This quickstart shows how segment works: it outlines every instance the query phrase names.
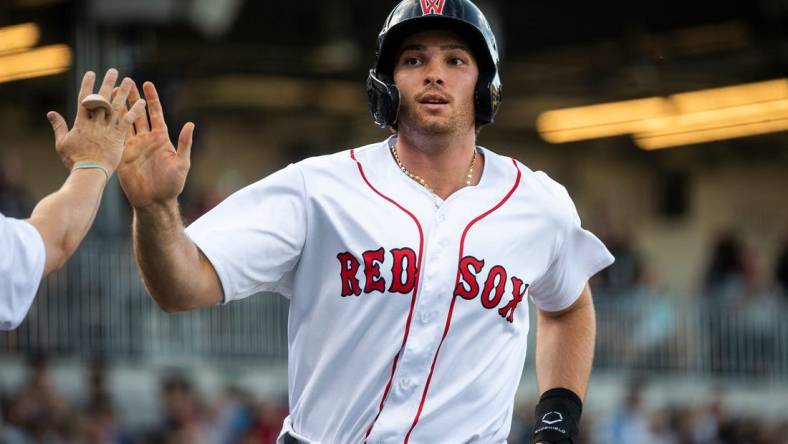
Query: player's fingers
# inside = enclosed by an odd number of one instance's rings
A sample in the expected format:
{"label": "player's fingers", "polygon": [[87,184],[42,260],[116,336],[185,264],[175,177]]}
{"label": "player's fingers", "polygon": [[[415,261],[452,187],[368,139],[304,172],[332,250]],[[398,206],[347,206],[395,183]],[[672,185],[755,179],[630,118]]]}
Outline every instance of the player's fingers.
{"label": "player's fingers", "polygon": [[145,100],[141,99],[137,99],[132,106],[119,122],[119,129],[122,131],[126,131],[128,136],[133,134],[133,125],[139,115],[143,115],[145,112]]}
{"label": "player's fingers", "polygon": [[[118,71],[111,67],[105,74],[102,84],[98,93],[100,95],[110,103],[111,98],[111,92],[114,87],[118,77]],[[103,108],[96,108],[93,112],[98,119],[106,119],[108,122],[112,116],[106,114]]]}
{"label": "player's fingers", "polygon": [[145,97],[147,102],[151,128],[153,130],[162,129],[166,129],[166,123],[165,123],[163,110],[157,90],[152,82],[145,82],[143,86]]}
{"label": "player's fingers", "polygon": [[[134,126],[137,133],[146,132],[150,132],[150,126],[149,126],[147,113],[144,109],[143,112],[137,114],[136,119],[134,122]],[[140,100],[141,98],[138,87],[137,88],[136,83],[133,82],[128,98],[128,102],[133,104]]]}
{"label": "player's fingers", "polygon": [[[122,107],[118,108],[117,113],[116,122],[120,123],[123,118],[128,111],[128,104],[124,102]],[[120,87],[114,87],[111,95],[113,107],[116,101],[117,95],[120,90]]]}
{"label": "player's fingers", "polygon": [[103,80],[102,84],[98,93],[99,94],[109,101],[111,100],[111,93],[114,86],[117,80],[119,74],[117,70],[111,67],[106,73]]}
{"label": "player's fingers", "polygon": [[53,129],[56,144],[67,134],[68,130],[67,124],[64,118],[58,113],[54,111],[47,112],[47,117]]}
{"label": "player's fingers", "polygon": [[120,86],[113,89],[112,107],[115,118],[119,121],[127,111],[127,99],[129,95],[133,81],[128,77],[123,79]]}
{"label": "player's fingers", "polygon": [[82,101],[89,95],[92,94],[94,86],[95,78],[95,73],[92,71],[87,71],[84,75],[82,81],[79,93],[77,107],[77,119],[86,118],[89,116],[89,110],[82,105]]}
{"label": "player's fingers", "polygon": [[87,71],[83,76],[80,88],[78,99],[80,104],[84,98],[93,93],[94,84],[95,80],[95,73],[92,71]]}
{"label": "player's fingers", "polygon": [[191,122],[187,122],[184,126],[181,131],[178,139],[177,156],[188,164],[190,164],[191,149],[193,141],[193,133],[195,128],[195,124]]}
{"label": "player's fingers", "polygon": [[[124,103],[123,106],[118,109],[118,115],[115,120],[118,124],[118,127],[120,127],[123,119],[129,111],[128,103]],[[112,103],[115,103],[115,100],[118,96],[118,90],[119,92],[121,87],[117,86],[112,89]],[[126,136],[134,136],[134,125],[131,125],[131,131],[126,131]]]}

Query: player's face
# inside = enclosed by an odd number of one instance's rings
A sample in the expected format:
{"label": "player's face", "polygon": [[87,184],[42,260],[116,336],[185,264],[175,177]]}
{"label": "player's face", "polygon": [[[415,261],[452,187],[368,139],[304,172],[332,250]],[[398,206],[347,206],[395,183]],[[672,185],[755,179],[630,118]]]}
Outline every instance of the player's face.
{"label": "player's face", "polygon": [[406,39],[400,48],[394,70],[394,80],[400,91],[401,98],[399,124],[400,129],[409,129],[425,134],[442,134],[472,130],[475,124],[474,96],[478,75],[477,63],[465,41],[455,34],[444,31],[425,31],[413,35]]}

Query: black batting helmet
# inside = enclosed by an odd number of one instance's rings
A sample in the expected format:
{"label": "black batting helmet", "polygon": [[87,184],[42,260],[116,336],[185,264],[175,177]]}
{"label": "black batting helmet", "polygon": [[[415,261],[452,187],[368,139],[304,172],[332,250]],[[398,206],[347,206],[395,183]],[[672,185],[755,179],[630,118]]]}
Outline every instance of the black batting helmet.
{"label": "black batting helmet", "polygon": [[370,110],[376,123],[382,127],[396,127],[399,112],[400,96],[399,90],[394,83],[393,76],[396,54],[402,42],[411,34],[425,30],[441,29],[453,32],[465,39],[476,57],[479,68],[479,75],[475,96],[475,118],[477,127],[493,122],[496,113],[502,97],[502,86],[499,74],[499,54],[494,34],[481,10],[469,0],[403,0],[393,10],[388,17],[379,35],[376,50],[376,61],[368,76],[367,83],[368,101]]}

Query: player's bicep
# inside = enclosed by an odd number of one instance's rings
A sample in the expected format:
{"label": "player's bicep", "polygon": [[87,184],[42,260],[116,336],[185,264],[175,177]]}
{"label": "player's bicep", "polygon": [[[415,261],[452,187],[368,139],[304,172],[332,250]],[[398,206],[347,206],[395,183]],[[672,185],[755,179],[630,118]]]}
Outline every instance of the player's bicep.
{"label": "player's bicep", "polygon": [[539,315],[549,318],[559,318],[569,313],[579,310],[588,306],[593,306],[592,295],[589,284],[587,282],[578,296],[568,307],[554,311],[544,310],[538,307],[537,310]]}
{"label": "player's bicep", "polygon": [[219,304],[224,301],[224,290],[217,272],[214,266],[205,254],[197,247],[200,266],[200,277],[203,289],[200,293],[202,294],[200,306],[210,306]]}

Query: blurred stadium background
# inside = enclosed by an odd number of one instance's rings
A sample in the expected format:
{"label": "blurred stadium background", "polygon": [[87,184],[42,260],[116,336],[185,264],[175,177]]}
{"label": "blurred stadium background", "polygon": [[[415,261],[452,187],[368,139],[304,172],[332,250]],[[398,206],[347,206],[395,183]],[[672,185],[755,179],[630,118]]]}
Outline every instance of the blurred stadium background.
{"label": "blurred stadium background", "polygon": [[[600,236],[617,258],[616,264],[593,280],[599,325],[595,367],[584,414],[584,443],[788,443],[788,28],[788,0],[552,2],[479,0],[497,33],[502,48],[505,97],[497,122],[480,133],[480,143],[545,171],[568,187],[586,226]],[[319,2],[218,0],[3,0],[0,8],[0,209],[6,216],[27,217],[36,201],[62,184],[66,172],[56,157],[45,112],[54,108],[73,116],[78,80],[84,71],[115,68],[138,81],[153,80],[160,89],[173,133],[188,119],[197,123],[192,172],[181,202],[187,219],[196,218],[232,192],[295,160],[380,140],[388,134],[375,127],[367,111],[363,80],[372,61],[376,35],[393,1],[330,0]],[[176,315],[163,314],[145,293],[129,249],[130,213],[116,180],[112,181],[90,237],[66,267],[45,281],[26,321],[17,331],[0,333],[0,443],[269,443],[277,433],[286,410],[286,299],[265,294],[223,307]],[[519,390],[510,443],[527,443],[536,389],[531,356]]]}

